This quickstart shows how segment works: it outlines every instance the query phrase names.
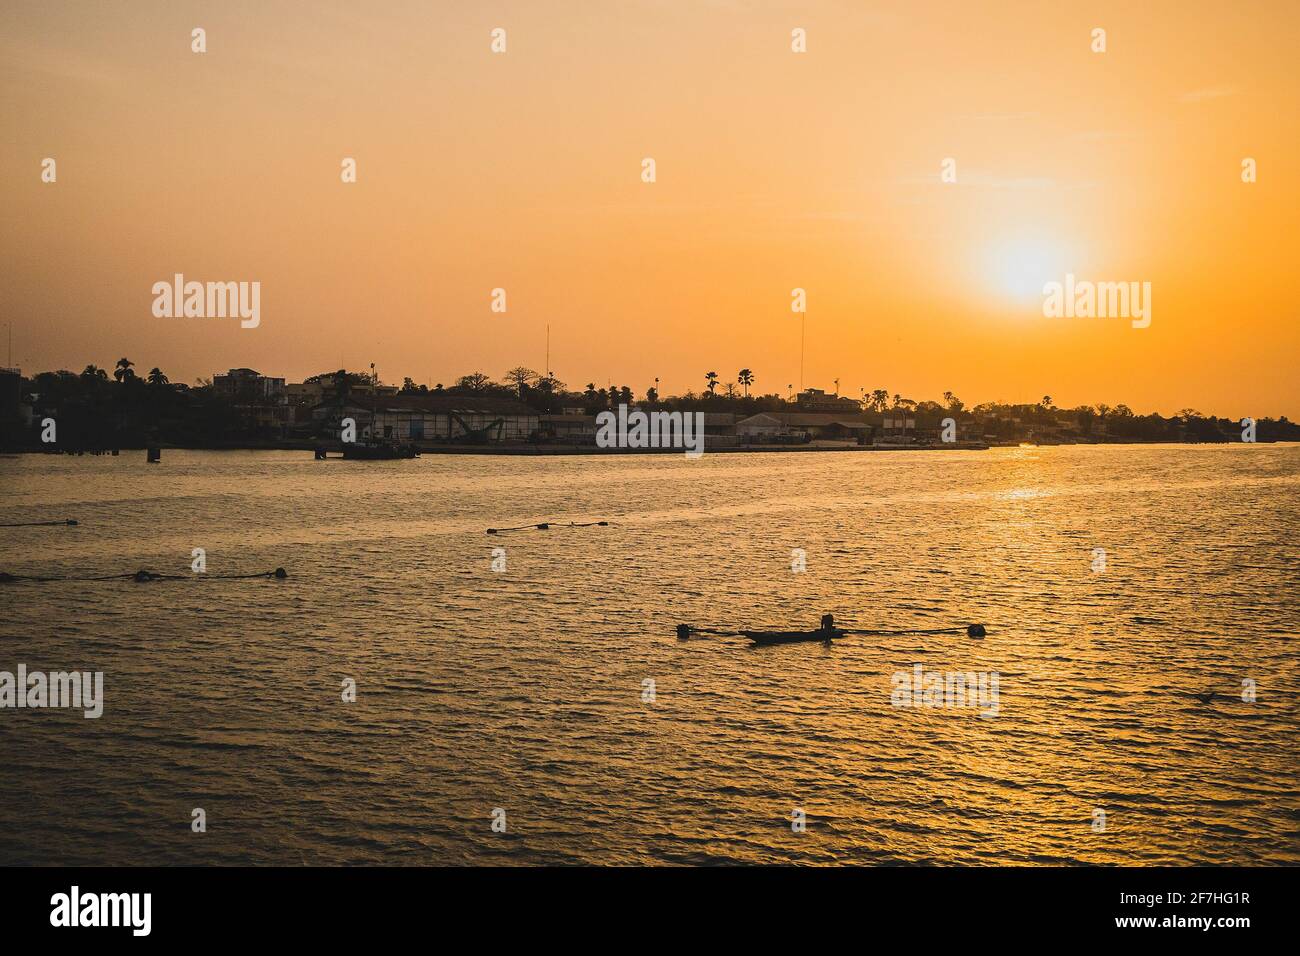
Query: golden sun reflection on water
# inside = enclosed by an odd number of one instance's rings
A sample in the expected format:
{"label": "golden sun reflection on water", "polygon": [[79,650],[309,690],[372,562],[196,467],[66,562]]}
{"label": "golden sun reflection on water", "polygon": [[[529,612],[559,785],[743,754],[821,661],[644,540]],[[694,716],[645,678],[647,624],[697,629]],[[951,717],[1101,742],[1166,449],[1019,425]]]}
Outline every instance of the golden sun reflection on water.
{"label": "golden sun reflection on water", "polygon": [[[1294,543],[1300,531],[1300,448],[1162,446],[942,452],[574,459],[437,457],[361,466],[283,453],[168,453],[161,468],[132,460],[28,456],[0,461],[5,520],[76,517],[82,524],[32,542],[31,529],[5,529],[6,570],[57,574],[187,570],[191,547],[204,546],[215,573],[288,567],[288,580],[7,585],[6,661],[105,670],[107,704],[100,721],[58,711],[0,721],[0,746],[12,771],[0,777],[0,858],[17,863],[586,862],[1295,863],[1298,595]],[[675,624],[812,629],[824,612],[857,627],[895,630],[986,623],[989,635],[895,635],[753,649],[724,637],[676,640]],[[998,674],[997,716],[971,708],[897,707],[892,684],[920,663],[925,673]],[[197,792],[220,825],[199,845],[166,821]],[[594,519],[613,524],[487,537],[484,528]],[[493,806],[509,809],[510,834],[493,835],[485,822]],[[357,679],[357,704],[339,703],[341,678]],[[1255,704],[1240,700],[1243,679],[1260,682]],[[506,571],[491,571],[492,547],[505,548]],[[807,833],[791,831],[793,810],[807,813]],[[1209,706],[1191,696],[1210,687],[1223,696]],[[805,551],[806,572],[792,572],[792,550]]]}

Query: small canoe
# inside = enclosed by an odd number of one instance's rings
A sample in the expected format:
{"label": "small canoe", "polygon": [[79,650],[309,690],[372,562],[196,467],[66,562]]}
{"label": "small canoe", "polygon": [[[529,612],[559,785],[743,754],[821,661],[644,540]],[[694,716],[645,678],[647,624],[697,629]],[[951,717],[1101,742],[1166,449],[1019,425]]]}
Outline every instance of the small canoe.
{"label": "small canoe", "polygon": [[760,631],[742,630],[738,632],[758,645],[769,645],[813,641],[827,641],[845,636],[845,632],[838,629],[819,629],[811,631]]}

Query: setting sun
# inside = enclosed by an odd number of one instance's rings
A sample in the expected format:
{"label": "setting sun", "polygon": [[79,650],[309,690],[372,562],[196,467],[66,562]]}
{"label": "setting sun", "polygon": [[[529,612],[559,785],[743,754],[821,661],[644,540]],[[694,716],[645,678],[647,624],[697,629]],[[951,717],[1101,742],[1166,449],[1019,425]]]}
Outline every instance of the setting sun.
{"label": "setting sun", "polygon": [[1018,307],[1042,301],[1044,283],[1063,277],[1069,267],[1063,244],[1043,239],[1034,238],[1008,240],[994,246],[989,256],[988,272],[996,289]]}

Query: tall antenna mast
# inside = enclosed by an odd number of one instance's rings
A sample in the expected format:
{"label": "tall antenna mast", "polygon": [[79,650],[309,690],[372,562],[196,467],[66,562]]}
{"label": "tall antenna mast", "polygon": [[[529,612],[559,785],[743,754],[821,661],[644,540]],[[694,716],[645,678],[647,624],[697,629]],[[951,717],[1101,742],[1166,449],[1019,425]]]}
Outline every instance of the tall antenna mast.
{"label": "tall antenna mast", "polygon": [[806,329],[806,313],[801,313],[801,343],[800,366],[799,380],[800,390],[802,392],[804,388],[804,363],[805,351]]}
{"label": "tall antenna mast", "polygon": [[549,323],[546,324],[546,354],[545,367],[546,375],[549,379],[551,375],[549,356],[550,334]]}

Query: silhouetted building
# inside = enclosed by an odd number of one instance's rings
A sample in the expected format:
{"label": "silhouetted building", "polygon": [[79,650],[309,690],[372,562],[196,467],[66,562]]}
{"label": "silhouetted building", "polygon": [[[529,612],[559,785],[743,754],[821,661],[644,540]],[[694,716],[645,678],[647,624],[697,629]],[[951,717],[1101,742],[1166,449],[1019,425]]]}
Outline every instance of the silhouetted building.
{"label": "silhouetted building", "polygon": [[23,400],[23,382],[21,371],[16,368],[0,368],[0,443],[17,443],[32,418],[30,406],[25,406]]}
{"label": "silhouetted building", "polygon": [[866,442],[872,436],[872,427],[859,416],[851,413],[816,412],[763,412],[741,420],[735,424],[735,433],[742,439],[753,441],[772,441],[795,442],[806,440],[828,440]]}
{"label": "silhouetted building", "polygon": [[831,412],[843,414],[857,414],[863,409],[859,400],[827,394],[822,389],[808,388],[796,395],[797,406],[801,412]]}
{"label": "silhouetted building", "polygon": [[539,415],[539,430],[544,437],[559,442],[594,445],[596,432],[595,416],[584,414],[571,414],[566,411],[565,415]]}
{"label": "silhouetted building", "polygon": [[337,438],[341,419],[350,417],[356,422],[358,439],[373,436],[397,440],[430,443],[525,441],[539,433],[540,417],[537,411],[514,399],[492,396],[402,394],[390,397],[378,396],[371,400],[363,395],[342,404],[328,399],[312,408],[312,418],[327,424]]}
{"label": "silhouetted building", "polygon": [[225,374],[216,373],[213,377],[213,387],[215,392],[240,402],[261,402],[274,403],[283,401],[286,389],[285,379],[263,376],[255,370],[247,368],[231,369]]}
{"label": "silhouetted building", "polygon": [[903,444],[915,441],[917,437],[917,421],[914,414],[891,410],[884,413],[880,432],[876,439],[876,444]]}

